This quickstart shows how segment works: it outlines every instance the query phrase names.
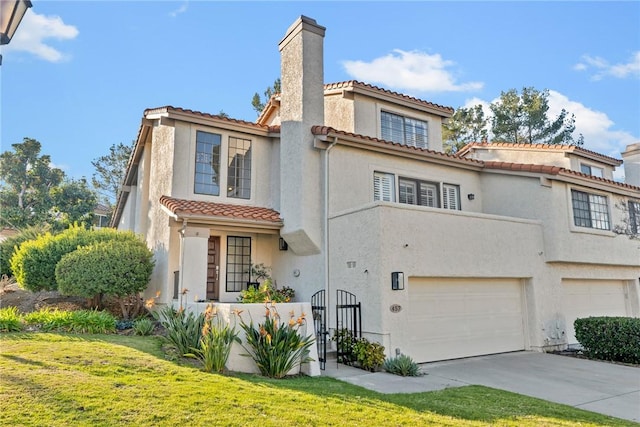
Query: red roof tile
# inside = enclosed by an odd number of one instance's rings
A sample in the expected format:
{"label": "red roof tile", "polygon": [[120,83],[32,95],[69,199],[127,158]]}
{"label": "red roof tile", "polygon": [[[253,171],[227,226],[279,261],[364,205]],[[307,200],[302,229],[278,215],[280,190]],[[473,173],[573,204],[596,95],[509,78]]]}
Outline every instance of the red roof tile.
{"label": "red roof tile", "polygon": [[449,114],[453,114],[455,110],[451,107],[444,106],[427,101],[407,95],[362,82],[354,80],[325,84],[324,88],[325,90],[346,88],[351,87],[357,87],[370,89],[375,91],[421,104],[433,108],[441,110]]}
{"label": "red roof tile", "polygon": [[433,150],[425,149],[406,145],[373,137],[334,129],[334,128],[326,126],[314,125],[311,129],[312,134],[317,135],[328,135],[330,134],[344,136],[355,138],[390,146],[401,149],[404,151],[410,151],[418,153],[426,153],[440,157],[462,162],[475,164],[477,166],[482,166],[483,162],[478,160],[468,158],[460,157],[456,155]]}
{"label": "red roof tile", "polygon": [[540,149],[566,151],[587,154],[591,156],[599,157],[609,163],[620,165],[622,164],[622,160],[607,156],[578,146],[570,145],[548,144],[539,143],[531,144],[520,143],[494,142],[489,143],[485,142],[477,143],[479,142],[474,142],[468,144],[458,152],[459,155],[463,155],[471,149],[475,147],[486,148],[512,148],[538,150]]}
{"label": "red roof tile", "polygon": [[270,222],[278,224],[283,222],[280,215],[277,211],[267,208],[252,206],[229,204],[201,201],[179,199],[166,196],[160,197],[160,203],[176,215],[197,215],[215,217],[220,217]]}

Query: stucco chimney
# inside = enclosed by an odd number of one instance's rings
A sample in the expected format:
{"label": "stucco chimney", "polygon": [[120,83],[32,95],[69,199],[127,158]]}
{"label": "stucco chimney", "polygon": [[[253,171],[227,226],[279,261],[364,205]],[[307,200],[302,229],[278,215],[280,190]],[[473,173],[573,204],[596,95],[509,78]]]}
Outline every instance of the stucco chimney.
{"label": "stucco chimney", "polygon": [[640,142],[638,142],[627,146],[625,151],[622,154],[622,158],[624,163],[625,179],[625,183],[636,186],[640,186]]}
{"label": "stucco chimney", "polygon": [[281,186],[280,201],[280,211],[284,219],[284,226],[280,233],[295,253],[302,256],[320,253],[322,238],[322,180],[321,159],[319,151],[313,148],[314,137],[311,131],[311,126],[324,124],[323,42],[325,29],[310,18],[301,15],[289,28],[285,36],[278,45],[281,55],[281,86],[280,181]]}

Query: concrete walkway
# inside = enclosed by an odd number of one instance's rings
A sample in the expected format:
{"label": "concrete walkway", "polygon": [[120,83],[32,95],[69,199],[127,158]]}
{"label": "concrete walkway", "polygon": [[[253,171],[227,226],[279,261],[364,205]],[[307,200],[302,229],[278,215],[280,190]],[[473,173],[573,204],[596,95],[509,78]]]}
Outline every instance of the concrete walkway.
{"label": "concrete walkway", "polygon": [[329,360],[323,374],[382,393],[409,393],[431,391],[467,385],[481,385],[534,397],[632,421],[640,422],[640,368],[536,352],[518,352],[423,364],[420,369],[428,374],[420,377],[402,377],[382,372],[370,373],[359,369],[337,364],[335,360]]}

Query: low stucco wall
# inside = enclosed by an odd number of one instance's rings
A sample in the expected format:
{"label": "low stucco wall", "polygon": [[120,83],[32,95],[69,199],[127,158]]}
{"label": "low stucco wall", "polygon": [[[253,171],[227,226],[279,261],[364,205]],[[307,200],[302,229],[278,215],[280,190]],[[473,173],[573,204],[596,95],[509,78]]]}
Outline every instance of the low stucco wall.
{"label": "low stucco wall", "polygon": [[[218,318],[226,323],[235,326],[242,344],[246,343],[244,330],[240,326],[242,321],[248,324],[252,321],[255,327],[264,321],[267,306],[263,304],[219,303],[212,303],[216,310]],[[281,317],[281,323],[287,323],[292,312],[294,319],[303,316],[307,322],[299,329],[306,336],[316,337],[313,321],[311,303],[282,303],[273,305]],[[261,373],[251,357],[246,356],[247,352],[241,344],[234,343],[226,367],[231,371],[249,373]],[[311,346],[309,356],[313,361],[304,363],[300,366],[300,372],[309,376],[320,376],[320,369],[317,348],[315,344]],[[204,313],[209,303],[192,303],[183,304],[184,309],[197,314]],[[296,372],[291,371],[290,374],[298,373],[296,368]],[[176,308],[176,301],[174,301],[174,308]]]}

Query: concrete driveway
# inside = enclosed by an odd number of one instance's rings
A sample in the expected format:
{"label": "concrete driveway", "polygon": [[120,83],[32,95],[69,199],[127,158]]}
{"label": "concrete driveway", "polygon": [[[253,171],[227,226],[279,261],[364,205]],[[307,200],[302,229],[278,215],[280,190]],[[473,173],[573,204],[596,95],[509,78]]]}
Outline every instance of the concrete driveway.
{"label": "concrete driveway", "polygon": [[328,361],[324,374],[357,385],[383,393],[408,393],[437,390],[466,385],[481,385],[513,392],[637,422],[640,421],[640,368],[536,352],[518,352],[422,364],[421,369],[428,374],[421,377],[401,377],[385,373],[371,373],[342,365],[337,365],[335,361]]}

